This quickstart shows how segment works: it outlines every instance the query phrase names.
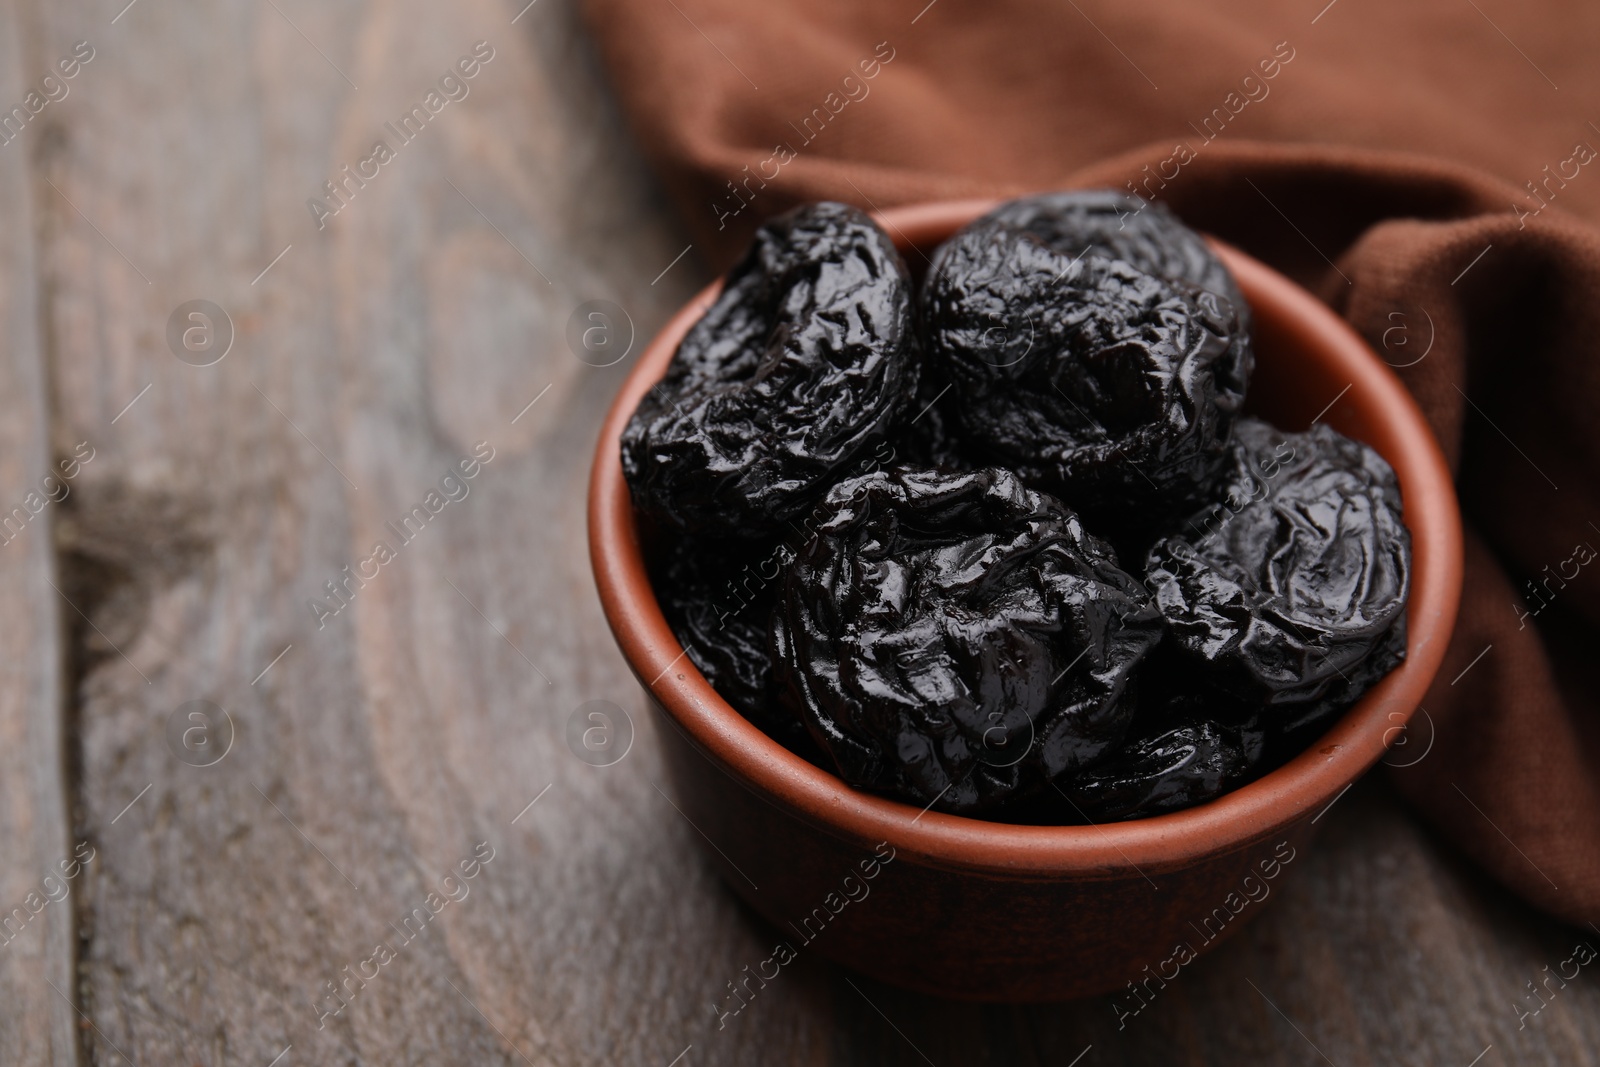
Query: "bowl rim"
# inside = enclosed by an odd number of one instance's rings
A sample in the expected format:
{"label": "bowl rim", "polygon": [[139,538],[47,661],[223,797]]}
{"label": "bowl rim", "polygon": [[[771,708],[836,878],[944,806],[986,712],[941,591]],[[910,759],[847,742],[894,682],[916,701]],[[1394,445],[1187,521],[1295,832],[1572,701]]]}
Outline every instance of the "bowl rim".
{"label": "bowl rim", "polygon": [[[1460,602],[1463,551],[1460,518],[1450,470],[1423,414],[1399,378],[1343,319],[1299,285],[1241,251],[1207,237],[1257,311],[1303,321],[1329,361],[1350,376],[1349,401],[1365,409],[1367,430],[1398,475],[1414,549],[1406,660],[1369,691],[1312,746],[1278,769],[1213,801],[1177,812],[1114,823],[1067,826],[1017,825],[937,812],[855,789],[772,741],[715,693],[683,650],[661,612],[644,566],[631,502],[620,464],[620,435],[640,399],[658,382],[680,340],[720,292],[721,278],[702,290],[667,322],[631,367],[602,424],[590,479],[588,507],[591,562],[603,611],[629,667],[676,728],[744,787],[832,835],[864,844],[883,842],[930,865],[1038,877],[1175,870],[1252,844],[1327,809],[1398,740],[1442,663]],[[1001,200],[958,200],[910,205],[872,213],[906,255],[933,245]]]}

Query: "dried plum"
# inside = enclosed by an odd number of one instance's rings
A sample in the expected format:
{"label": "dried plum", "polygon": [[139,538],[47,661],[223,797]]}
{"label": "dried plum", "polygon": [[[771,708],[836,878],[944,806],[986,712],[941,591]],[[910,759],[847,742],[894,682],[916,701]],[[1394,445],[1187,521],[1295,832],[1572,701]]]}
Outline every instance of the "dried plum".
{"label": "dried plum", "polygon": [[906,266],[885,233],[862,212],[842,204],[822,203],[803,207],[763,224],[712,306],[684,337],[662,381],[640,404],[622,437],[623,469],[636,506],[648,517],[672,528],[759,539],[808,509],[856,454],[883,437],[915,394],[920,359],[911,317],[912,289]]}
{"label": "dried plum", "polygon": [[1077,516],[1053,498],[1026,488],[1012,472],[990,468],[959,473],[900,467],[845,480],[824,499],[830,517],[788,569],[772,626],[775,677],[783,698],[832,758],[846,782],[955,812],[977,812],[1038,790],[1046,780],[1091,764],[1121,740],[1134,708],[1125,691],[1134,668],[1160,638],[1160,621],[1143,586],[1118,567],[1111,548],[1085,531]]}
{"label": "dried plum", "polygon": [[1078,774],[1062,792],[1080,818],[1095,822],[1112,821],[1178,810],[1210,800],[1241,783],[1249,775],[1250,765],[1237,734],[1215,722],[1200,722],[1131,741],[1105,761]]}
{"label": "dried plum", "polygon": [[1395,473],[1375,451],[1320,424],[1305,433],[1285,433],[1257,419],[1245,419],[1235,428],[1234,467],[1220,502],[1195,514],[1183,532],[1155,543],[1147,559],[1146,582],[1162,611],[1174,643],[1208,686],[1245,706],[1267,705],[1283,730],[1306,725],[1355,700],[1404,657],[1404,609],[1410,579],[1410,535],[1402,520],[1402,504]]}
{"label": "dried plum", "polygon": [[767,630],[782,569],[793,557],[793,550],[782,542],[757,549],[745,544],[719,545],[681,539],[667,547],[654,569],[653,582],[664,614],[688,657],[716,691],[743,716],[786,747],[809,756],[815,748],[801,723],[777,704],[773,687]]}
{"label": "dried plum", "polygon": [[1106,533],[1183,514],[1207,499],[1229,459],[1228,439],[1253,365],[1252,350],[1231,302],[1209,291],[1149,274],[1118,258],[1064,253],[1022,229],[982,220],[960,231],[938,250],[920,298],[930,372],[949,376],[961,437],[987,461],[1017,470],[1029,484],[1056,495]]}
{"label": "dried plum", "polygon": [[[662,608],[689,657],[728,703],[776,740],[854,785],[945,811],[1025,822],[1112,821],[1173,811],[1207,801],[1286,762],[1404,658],[1411,547],[1395,474],[1373,450],[1320,425],[1297,435],[1239,415],[1253,366],[1248,306],[1221,260],[1163,207],[1109,190],[1034,196],[999,206],[939,247],[920,295],[886,235],[861,211],[834,203],[807,206],[766,224],[623,433],[623,464]],[[1115,544],[1144,567],[1142,584],[1120,567]]]}
{"label": "dried plum", "polygon": [[1073,256],[1082,254],[1105,255],[1128,262],[1143,272],[1191,284],[1228,299],[1248,332],[1249,306],[1227,268],[1200,236],[1163,205],[1107,188],[1053,192],[1009,201],[987,214],[982,219],[1027,231],[1057,252]]}

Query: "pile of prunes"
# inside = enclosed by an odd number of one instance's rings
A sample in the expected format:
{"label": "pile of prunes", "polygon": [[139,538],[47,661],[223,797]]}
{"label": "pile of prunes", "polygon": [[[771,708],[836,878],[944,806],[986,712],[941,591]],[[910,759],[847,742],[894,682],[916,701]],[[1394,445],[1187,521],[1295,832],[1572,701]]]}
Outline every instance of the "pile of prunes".
{"label": "pile of prunes", "polygon": [[1403,658],[1411,548],[1394,471],[1375,451],[1322,425],[1293,434],[1241,413],[1253,367],[1249,308],[1230,273],[1199,236],[1161,206],[1111,191],[1076,191],[1013,200],[964,227],[936,250],[919,285],[884,230],[860,210],[834,202],[807,205],[766,223],[625,429],[621,455],[661,607],[690,658],[725,701],[778,742],[855,786],[947,812],[1032,823],[1104,822],[1173,811],[1212,799],[1292,758]]}

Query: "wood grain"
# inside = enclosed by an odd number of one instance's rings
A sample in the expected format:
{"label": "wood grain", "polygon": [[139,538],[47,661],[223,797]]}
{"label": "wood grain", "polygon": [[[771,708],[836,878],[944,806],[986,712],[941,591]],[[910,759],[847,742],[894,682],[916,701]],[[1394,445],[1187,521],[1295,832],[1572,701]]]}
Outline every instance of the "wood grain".
{"label": "wood grain", "polygon": [[[805,957],[722,1025],[712,1005],[778,938],[719,885],[665,788],[652,725],[599,614],[586,559],[582,494],[598,419],[630,363],[592,367],[567,346],[568,317],[588,299],[620,304],[641,342],[707,277],[685,246],[607,93],[570,3],[239,1],[194,7],[142,1],[120,15],[86,3],[27,0],[28,32],[5,35],[5,69],[33,70],[88,38],[98,51],[23,156],[0,147],[0,216],[8,223],[0,310],[9,348],[0,484],[9,494],[79,439],[100,449],[54,519],[56,551],[40,536],[0,551],[12,656],[0,716],[0,833],[7,900],[69,844],[62,796],[71,793],[96,854],[76,890],[82,1004],[94,1022],[78,1058],[73,1014],[36,976],[71,977],[69,911],[55,907],[34,956],[0,956],[0,1061],[22,1063],[250,1064],[1136,1064],[1429,1064],[1510,1063],[1592,1064],[1600,1038],[1600,977],[1586,969],[1521,1030],[1513,1002],[1583,935],[1544,922],[1441,852],[1376,781],[1351,790],[1256,923],[1175,981],[1121,1030],[1113,1003],[987,1008],[941,1003],[880,986]],[[319,230],[307,206],[481,39],[495,49],[463,99],[449,103]],[[166,341],[173,309],[200,298],[225,308],[235,336],[225,359],[204,368],[178,360]],[[568,719],[594,699],[619,705],[637,733],[620,763],[591,767],[567,747]],[[196,767],[168,742],[168,719],[194,699],[226,708],[234,736],[224,758]],[[391,530],[482,442],[492,456],[407,544]],[[93,625],[66,626],[43,578],[53,566]],[[394,557],[329,598],[382,540]],[[67,634],[68,691],[56,691],[57,634]],[[458,866],[483,848],[494,855],[465,881]],[[431,891],[444,905],[411,937]],[[76,724],[67,759],[57,738]]]}
{"label": "wood grain", "polygon": [[[63,616],[72,612],[57,593],[51,530],[64,505],[54,498],[71,499],[72,482],[60,480],[56,452],[51,436],[46,340],[39,331],[39,290],[35,257],[36,171],[30,164],[48,130],[35,120],[0,146],[0,346],[0,552],[0,647],[6,650],[0,665],[0,1063],[68,1065],[77,1062],[79,1017],[73,1008],[73,893],[84,879],[63,877],[68,870],[77,872],[69,832],[61,685]],[[49,70],[34,63],[35,28],[11,5],[0,7],[0,101],[23,106],[28,81]]]}

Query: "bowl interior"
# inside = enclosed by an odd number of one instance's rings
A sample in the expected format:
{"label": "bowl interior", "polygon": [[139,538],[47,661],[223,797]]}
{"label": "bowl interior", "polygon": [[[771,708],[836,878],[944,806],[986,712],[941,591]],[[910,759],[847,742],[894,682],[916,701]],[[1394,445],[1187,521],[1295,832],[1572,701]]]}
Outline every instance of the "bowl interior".
{"label": "bowl interior", "polygon": [[[602,605],[626,659],[647,690],[691,741],[748,788],[830,832],[866,846],[885,840],[924,863],[1025,877],[1048,877],[1138,868],[1176,869],[1209,855],[1247,846],[1322,809],[1394,743],[1437,671],[1452,629],[1460,595],[1462,545],[1458,509],[1448,468],[1423,416],[1398,378],[1342,320],[1303,289],[1242,252],[1213,241],[1253,307],[1257,364],[1247,406],[1286,430],[1304,430],[1315,419],[1373,447],[1396,469],[1413,543],[1413,583],[1408,601],[1408,657],[1334,724],[1316,744],[1278,769],[1207,804],[1169,814],[1098,826],[1023,826],[920,810],[902,802],[852,789],[837,777],[800,759],[767,737],[720,698],[693,665],[662,616],[645,570],[639,536],[619,459],[620,434],[640,399],[660,378],[683,336],[714,299],[721,283],[710,285],[672,318],[642,354],[621,389],[601,431],[590,488],[591,555]],[[919,275],[941,240],[994,205],[989,201],[961,201],[892,209],[876,215]]]}

